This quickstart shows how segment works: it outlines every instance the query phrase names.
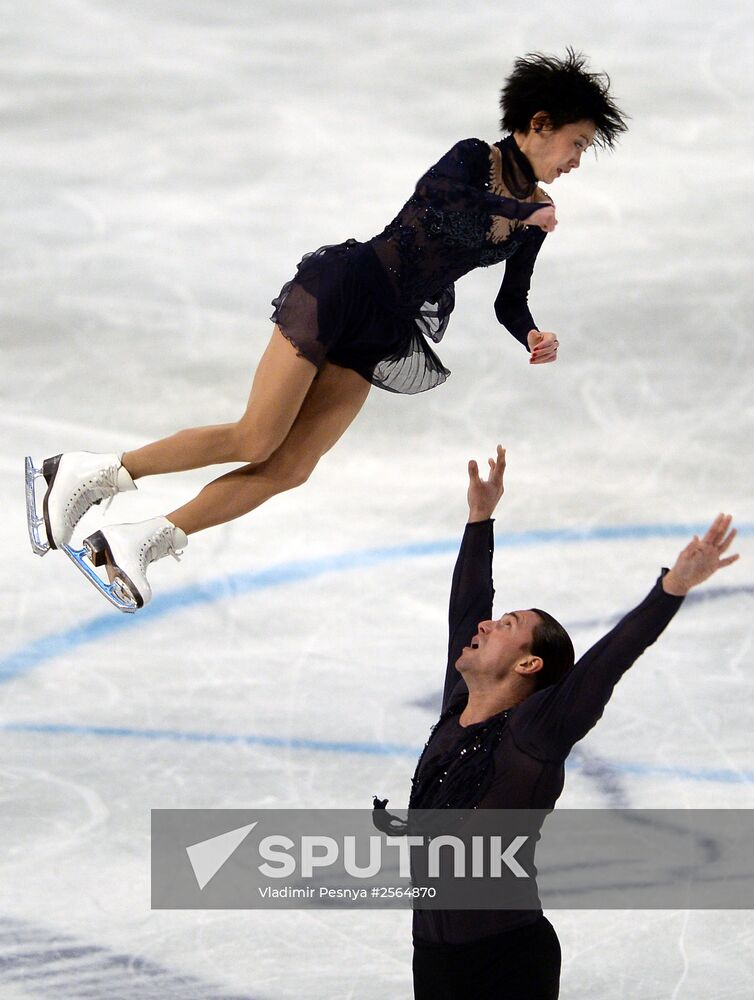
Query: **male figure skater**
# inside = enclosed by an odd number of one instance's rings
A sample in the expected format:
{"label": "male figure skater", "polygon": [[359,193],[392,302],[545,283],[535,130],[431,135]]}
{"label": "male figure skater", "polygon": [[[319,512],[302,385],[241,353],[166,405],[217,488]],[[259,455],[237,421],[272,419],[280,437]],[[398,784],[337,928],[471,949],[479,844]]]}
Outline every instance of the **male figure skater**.
{"label": "male figure skater", "polygon": [[[703,538],[693,537],[669,571],[664,569],[647,596],[575,664],[571,638],[556,620],[538,608],[507,612],[497,619],[492,618],[493,513],[502,494],[506,452],[499,445],[487,479],[481,479],[475,462],[469,462],[469,519],[454,571],[449,612],[449,650],[441,714],[416,768],[410,802],[411,809],[552,809],[564,786],[564,763],[571,749],[598,722],[619,678],[667,626],[690,590],[739,557],[723,556],[736,534],[729,515],[718,514]],[[560,949],[556,933],[541,911],[470,911],[414,910],[414,987],[416,1000],[556,1000],[559,994]]]}

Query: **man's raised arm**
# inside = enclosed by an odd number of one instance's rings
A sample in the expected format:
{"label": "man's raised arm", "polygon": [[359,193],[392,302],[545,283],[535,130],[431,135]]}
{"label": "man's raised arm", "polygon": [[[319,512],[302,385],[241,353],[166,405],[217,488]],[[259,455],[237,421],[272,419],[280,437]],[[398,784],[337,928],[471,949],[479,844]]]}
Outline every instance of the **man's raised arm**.
{"label": "man's raised arm", "polygon": [[505,450],[498,444],[496,458],[488,460],[490,471],[486,481],[480,477],[477,463],[472,460],[468,463],[469,483],[468,492],[469,516],[453,575],[449,609],[449,634],[448,657],[442,705],[443,712],[453,697],[466,693],[466,686],[455,665],[462,651],[476,633],[479,622],[491,618],[494,591],[492,577],[492,561],[494,542],[492,515],[504,491]]}
{"label": "man's raised arm", "polygon": [[730,529],[732,516],[719,514],[701,540],[697,535],[679,555],[672,569],[663,573],[645,599],[589,650],[560,682],[535,693],[520,707],[515,726],[526,735],[526,746],[520,747],[535,756],[563,758],[573,745],[585,736],[601,717],[619,679],[649,645],[657,639],[675,614],[689,590],[708,579],[713,573],[735,561],[738,555],[722,558],[737,532]]}

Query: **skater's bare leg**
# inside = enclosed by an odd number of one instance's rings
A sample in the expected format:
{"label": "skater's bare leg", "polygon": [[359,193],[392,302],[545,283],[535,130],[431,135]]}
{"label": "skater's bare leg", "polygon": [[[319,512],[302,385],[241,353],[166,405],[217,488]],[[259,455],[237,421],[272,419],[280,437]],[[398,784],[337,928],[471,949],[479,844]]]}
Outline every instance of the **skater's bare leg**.
{"label": "skater's bare leg", "polygon": [[370,389],[370,383],[351,370],[327,362],[311,387],[290,432],[281,446],[263,463],[236,470],[210,483],[189,503],[168,515],[169,520],[188,534],[232,520],[254,509],[272,496],[300,485],[306,481],[320,459],[340,438],[361,409]]}
{"label": "skater's bare leg", "polygon": [[317,373],[316,367],[309,361],[298,356],[295,348],[276,327],[256,370],[246,410],[237,422],[183,430],[161,440],[124,454],[123,465],[134,480],[150,475],[188,470],[228,462],[262,462],[271,455],[286,437]]}

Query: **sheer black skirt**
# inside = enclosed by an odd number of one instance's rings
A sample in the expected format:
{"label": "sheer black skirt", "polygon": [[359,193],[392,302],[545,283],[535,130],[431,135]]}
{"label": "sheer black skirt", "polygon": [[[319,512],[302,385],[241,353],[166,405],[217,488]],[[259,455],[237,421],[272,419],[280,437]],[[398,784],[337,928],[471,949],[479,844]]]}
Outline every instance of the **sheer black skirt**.
{"label": "sheer black skirt", "polygon": [[398,393],[417,393],[440,385],[450,374],[428,343],[423,330],[439,341],[452,308],[452,293],[443,300],[446,311],[440,324],[429,322],[427,316],[438,305],[430,303],[412,313],[401,308],[385,271],[370,244],[351,239],[341,244],[326,246],[304,256],[294,277],[286,283],[272,303],[274,308],[271,318],[302,356],[320,368],[326,360],[354,370],[378,387]]}

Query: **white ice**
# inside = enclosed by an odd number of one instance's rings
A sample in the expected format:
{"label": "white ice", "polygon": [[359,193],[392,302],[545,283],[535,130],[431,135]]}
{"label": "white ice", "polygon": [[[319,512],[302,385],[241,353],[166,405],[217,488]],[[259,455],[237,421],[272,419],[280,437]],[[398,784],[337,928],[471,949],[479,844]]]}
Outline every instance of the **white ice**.
{"label": "white ice", "polygon": [[[752,807],[752,374],[750,337],[751,25],[744,0],[709,5],[600,3],[487,4],[261,0],[43,0],[18,5],[5,0],[0,23],[0,213],[2,577],[0,691],[0,993],[5,997],[359,998],[410,997],[410,917],[396,912],[156,912],[149,901],[149,810],[173,807],[368,807],[374,792],[405,805],[416,754],[432,724],[444,665],[444,614],[453,554],[465,517],[465,462],[508,446],[507,492],[497,518],[496,586],[500,610],[537,604],[571,625],[580,652],[642,595],[684,542],[683,530],[730,509],[743,527],[740,562],[708,583],[631,672],[571,768],[561,806]],[[446,386],[412,399],[373,391],[358,421],[305,486],[237,522],[193,537],[180,566],[167,559],[151,571],[158,593],[183,595],[212,581],[203,602],[128,620],[111,611],[59,553],[38,561],[29,552],[23,505],[21,458],[77,449],[120,451],[181,428],[237,418],[270,329],[269,303],[304,252],[350,237],[369,239],[395,215],[419,175],[460,137],[497,138],[497,90],[517,53],[562,50],[568,43],[588,52],[595,69],[607,69],[632,127],[613,155],[588,156],[578,172],[552,186],[561,222],[537,263],[531,302],[540,327],[557,331],[563,347],[558,365],[533,368],[492,314],[500,270],[475,272],[459,284],[457,310],[439,354],[454,373]],[[750,912],[551,912],[564,950],[564,1000],[730,1000],[754,996]],[[208,480],[199,472],[147,481],[108,512],[128,521],[173,509]],[[504,546],[506,534],[620,528],[617,539]],[[275,586],[241,587],[257,571],[304,563],[317,571]],[[439,554],[416,557],[400,548],[434,540],[448,543]],[[267,746],[253,737],[311,740],[310,749]],[[317,747],[326,741],[377,748],[378,754]],[[376,547],[396,550],[377,564],[359,555]],[[339,554],[352,568],[326,567]]]}

